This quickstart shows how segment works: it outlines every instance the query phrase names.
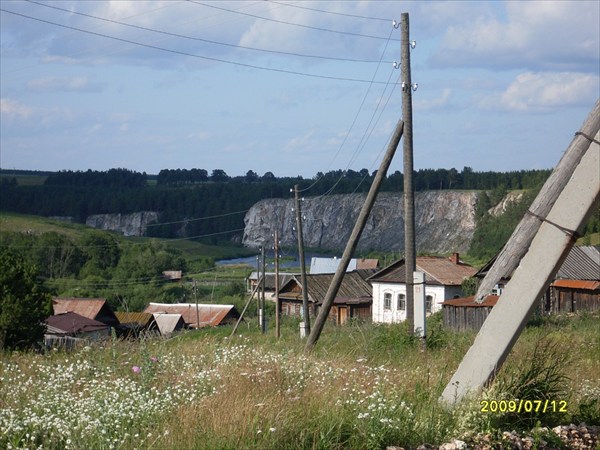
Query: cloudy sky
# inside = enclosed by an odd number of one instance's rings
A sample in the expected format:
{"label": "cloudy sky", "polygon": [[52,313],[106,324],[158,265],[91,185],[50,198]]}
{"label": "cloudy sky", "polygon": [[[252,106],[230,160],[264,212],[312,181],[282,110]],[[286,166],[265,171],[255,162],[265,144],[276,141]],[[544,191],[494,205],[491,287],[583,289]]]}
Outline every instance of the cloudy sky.
{"label": "cloudy sky", "polygon": [[[155,174],[163,168],[223,169],[232,177],[252,170],[261,175],[270,170],[277,176],[313,175],[342,168],[375,170],[403,108],[399,83],[400,29],[393,26],[404,11],[410,14],[410,35],[417,45],[411,52],[412,80],[419,87],[413,94],[414,168],[448,168],[504,171],[553,167],[600,96],[600,1],[439,1],[150,1],[41,1],[1,0],[1,164],[2,169],[75,170],[123,168]],[[402,170],[401,151],[393,162],[391,171]]]}

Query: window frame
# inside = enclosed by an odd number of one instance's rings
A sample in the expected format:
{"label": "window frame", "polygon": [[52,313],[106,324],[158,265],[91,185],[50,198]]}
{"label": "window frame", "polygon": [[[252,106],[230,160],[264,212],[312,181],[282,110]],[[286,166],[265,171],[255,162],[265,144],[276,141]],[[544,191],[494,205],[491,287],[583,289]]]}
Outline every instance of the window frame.
{"label": "window frame", "polygon": [[392,297],[392,293],[388,292],[385,292],[383,296],[383,309],[386,310],[391,310]]}
{"label": "window frame", "polygon": [[406,311],[406,295],[403,293],[398,293],[397,296],[397,302],[396,309],[399,311]]}

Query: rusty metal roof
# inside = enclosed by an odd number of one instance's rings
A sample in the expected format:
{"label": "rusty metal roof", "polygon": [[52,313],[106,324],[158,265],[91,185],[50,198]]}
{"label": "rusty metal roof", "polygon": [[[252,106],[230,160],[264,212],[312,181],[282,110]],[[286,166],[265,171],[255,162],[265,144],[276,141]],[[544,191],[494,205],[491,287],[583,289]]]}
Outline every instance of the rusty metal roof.
{"label": "rusty metal roof", "polygon": [[141,326],[145,326],[149,324],[153,317],[152,314],[144,312],[130,312],[117,311],[115,314],[119,320],[120,324],[131,324],[135,323]]}
{"label": "rusty metal roof", "polygon": [[450,299],[440,303],[445,306],[468,307],[493,307],[497,302],[500,296],[494,295],[489,295],[485,297],[484,302],[479,303],[475,302],[475,296],[471,296],[463,298]]}
{"label": "rusty metal roof", "polygon": [[553,282],[552,285],[554,287],[575,289],[586,290],[596,290],[600,289],[600,281],[588,280],[573,280],[561,279]]}
{"label": "rusty metal roof", "polygon": [[59,298],[57,297],[52,300],[54,314],[59,314],[69,312],[74,312],[84,317],[102,322],[108,325],[118,325],[119,321],[105,299],[101,298]]}
{"label": "rusty metal roof", "polygon": [[[234,305],[208,304],[182,303],[170,304],[154,303],[150,303],[144,312],[153,314],[157,313],[168,314],[180,314],[187,325],[191,327],[217,326],[229,319],[237,319],[239,314]],[[199,316],[199,323],[196,321]]]}
{"label": "rusty metal roof", "polygon": [[[473,276],[477,271],[477,269],[465,263],[460,262],[456,263],[452,262],[450,258],[431,256],[421,256],[416,258],[417,271],[423,271],[426,275],[426,284],[453,286],[461,285],[463,280]],[[405,267],[404,258],[395,262],[378,272],[368,280],[372,282],[391,283],[405,283]]]}

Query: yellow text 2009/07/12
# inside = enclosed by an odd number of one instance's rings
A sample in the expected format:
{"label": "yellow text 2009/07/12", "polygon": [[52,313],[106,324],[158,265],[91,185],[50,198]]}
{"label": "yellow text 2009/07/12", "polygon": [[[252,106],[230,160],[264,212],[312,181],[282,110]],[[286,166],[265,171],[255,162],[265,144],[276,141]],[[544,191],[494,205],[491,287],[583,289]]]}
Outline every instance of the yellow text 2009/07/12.
{"label": "yellow text 2009/07/12", "polygon": [[563,400],[552,400],[548,399],[542,400],[525,400],[522,399],[518,400],[480,400],[481,412],[490,413],[502,412],[517,413],[557,413],[567,413],[567,401]]}

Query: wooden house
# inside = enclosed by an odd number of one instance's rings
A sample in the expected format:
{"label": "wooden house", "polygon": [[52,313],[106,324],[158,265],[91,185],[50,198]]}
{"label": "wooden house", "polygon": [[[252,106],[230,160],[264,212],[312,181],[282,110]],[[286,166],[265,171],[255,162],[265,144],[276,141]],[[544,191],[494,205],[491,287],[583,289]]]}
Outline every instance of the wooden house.
{"label": "wooden house", "polygon": [[481,304],[474,301],[474,296],[452,299],[442,302],[443,322],[445,326],[457,330],[472,330],[477,331],[480,329],[493,307],[497,302],[499,297],[496,295],[488,295]]}
{"label": "wooden house", "polygon": [[544,312],[551,314],[568,313],[582,311],[600,311],[600,246],[574,246],[569,252],[550,285],[542,301]]}
{"label": "wooden house", "polygon": [[91,341],[96,341],[110,338],[110,326],[96,320],[85,317],[74,312],[65,312],[51,316],[45,320],[46,326],[46,331],[44,337],[44,342],[47,347],[62,347],[66,349],[72,349],[78,345]]}
{"label": "wooden house", "polygon": [[[329,319],[337,324],[345,324],[350,318],[371,319],[372,290],[367,278],[374,273],[370,270],[346,272],[329,314]],[[297,317],[303,317],[303,291],[302,280],[300,276],[295,276],[280,289],[279,294],[282,315]],[[308,274],[307,277],[309,310],[312,317],[317,315],[333,278],[334,274]]]}
{"label": "wooden house", "polygon": [[[457,252],[450,257],[422,256],[416,257],[416,270],[425,274],[426,313],[430,314],[441,309],[441,303],[447,300],[464,296],[462,289],[462,282],[476,273],[477,269],[461,261]],[[405,261],[401,258],[368,278],[373,287],[372,321],[376,323],[396,323],[406,320],[406,294]]]}
{"label": "wooden house", "polygon": [[[265,282],[264,286],[265,292],[265,298],[269,300],[275,300],[275,295],[276,275],[275,273],[265,272]],[[247,288],[248,292],[253,292],[255,288],[259,278],[259,272],[252,272],[246,280],[247,284]],[[297,274],[289,273],[279,273],[279,287],[283,286]]]}
{"label": "wooden house", "polygon": [[[540,300],[539,312],[543,314],[551,314],[572,313],[580,311],[600,311],[600,248],[592,246],[574,246],[569,252],[555,275],[554,279]],[[479,330],[494,305],[501,300],[501,295],[505,284],[509,282],[510,277],[506,277],[497,284],[491,294],[487,296],[481,304],[474,303],[474,297],[454,299],[443,302],[443,318],[444,324],[452,328],[460,330],[466,329]],[[484,277],[494,261],[495,257],[476,273],[475,277]]]}

